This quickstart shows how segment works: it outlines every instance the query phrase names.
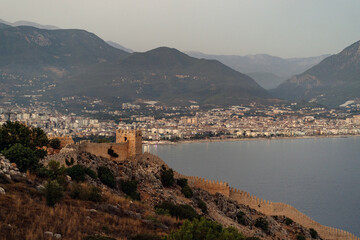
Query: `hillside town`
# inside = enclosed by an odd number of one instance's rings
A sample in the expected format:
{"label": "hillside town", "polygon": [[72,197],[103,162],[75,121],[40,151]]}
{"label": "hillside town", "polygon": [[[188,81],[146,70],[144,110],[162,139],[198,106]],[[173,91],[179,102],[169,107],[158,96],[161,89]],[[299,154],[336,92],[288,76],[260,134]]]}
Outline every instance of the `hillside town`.
{"label": "hillside town", "polygon": [[[360,116],[357,110],[351,109],[327,109],[320,107],[300,107],[296,102],[288,105],[268,106],[253,104],[246,106],[236,106],[203,110],[197,105],[186,107],[170,108],[162,107],[166,117],[157,117],[149,115],[141,115],[141,106],[128,103],[122,105],[116,113],[120,120],[101,120],[88,116],[78,115],[74,113],[64,114],[45,107],[0,107],[0,124],[9,121],[20,121],[30,126],[39,127],[45,130],[49,136],[70,136],[74,138],[86,138],[92,136],[97,136],[105,138],[114,137],[115,129],[142,129],[144,141],[173,141],[207,139],[220,139],[286,137],[317,136],[348,135],[355,135],[360,134]],[[121,118],[121,114],[128,113],[135,110],[139,111],[127,118]]]}

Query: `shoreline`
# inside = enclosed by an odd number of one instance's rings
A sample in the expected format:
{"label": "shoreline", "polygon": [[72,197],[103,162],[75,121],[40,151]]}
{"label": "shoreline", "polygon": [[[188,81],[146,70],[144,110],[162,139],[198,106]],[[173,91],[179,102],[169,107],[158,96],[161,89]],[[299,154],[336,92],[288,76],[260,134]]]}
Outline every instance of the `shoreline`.
{"label": "shoreline", "polygon": [[205,139],[185,140],[181,140],[176,142],[166,141],[167,140],[159,141],[143,141],[143,145],[170,145],[198,143],[222,142],[227,142],[248,141],[260,141],[271,140],[298,139],[306,139],[327,138],[343,138],[356,137],[360,137],[360,134],[357,134],[353,135],[330,135],[308,136],[301,136],[279,137],[266,137],[244,138],[239,138],[209,139]]}

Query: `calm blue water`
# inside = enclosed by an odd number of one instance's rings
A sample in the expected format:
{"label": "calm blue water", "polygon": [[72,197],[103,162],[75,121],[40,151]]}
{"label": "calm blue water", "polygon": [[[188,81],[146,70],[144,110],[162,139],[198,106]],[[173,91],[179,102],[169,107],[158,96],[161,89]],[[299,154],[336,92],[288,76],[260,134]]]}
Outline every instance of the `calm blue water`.
{"label": "calm blue water", "polygon": [[275,202],[282,202],[292,205],[321,224],[346,230],[360,237],[360,137],[343,138],[288,139],[228,142],[194,143],[171,145],[164,145],[150,146],[150,152],[161,157],[170,167],[185,175],[198,176],[215,180],[220,180],[228,182],[230,186],[244,190],[261,198]]}

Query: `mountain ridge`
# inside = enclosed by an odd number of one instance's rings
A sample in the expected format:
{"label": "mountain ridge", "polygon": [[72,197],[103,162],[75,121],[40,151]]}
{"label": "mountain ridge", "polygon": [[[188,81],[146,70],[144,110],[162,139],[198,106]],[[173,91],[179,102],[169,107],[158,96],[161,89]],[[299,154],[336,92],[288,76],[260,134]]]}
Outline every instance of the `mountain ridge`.
{"label": "mountain ridge", "polygon": [[[87,91],[92,92],[91,97],[99,97],[99,92],[102,89],[110,95],[117,96],[121,96],[125,99],[130,100],[142,99],[153,100],[171,104],[188,104],[189,100],[196,101],[202,104],[238,104],[255,100],[255,99],[263,101],[272,97],[251,78],[232,69],[215,60],[200,60],[189,56],[174,48],[160,47],[143,53],[135,53],[124,59],[116,62],[105,63],[94,66],[86,73],[65,81],[63,87],[69,95],[74,94],[81,95]],[[82,79],[86,79],[91,82],[89,89],[82,87],[85,83]],[[123,86],[128,86],[124,89],[118,88],[120,81]],[[96,79],[102,79],[101,85]],[[73,84],[77,82],[81,83],[77,86]]]}
{"label": "mountain ridge", "polygon": [[360,41],[357,41],[344,49],[340,52],[325,59],[318,64],[301,74],[294,76],[283,83],[277,88],[271,91],[272,95],[291,100],[295,100],[304,99],[304,100],[317,102],[329,106],[338,106],[348,100],[360,97],[359,93],[360,89]]}
{"label": "mountain ridge", "polygon": [[[292,76],[301,73],[316,64],[329,55],[323,55],[314,57],[302,58],[289,58],[287,59],[267,54],[259,54],[242,56],[238,55],[216,55],[206,54],[199,52],[189,51],[191,52],[185,52],[192,56],[197,58],[212,59],[216,59],[228,66],[238,71],[255,77],[254,79],[263,87],[266,89],[271,89],[277,87],[281,83]],[[256,76],[260,76],[258,79]]]}
{"label": "mountain ridge", "polygon": [[196,101],[200,104],[221,105],[235,105],[254,101],[266,102],[273,97],[250,77],[228,67],[216,60],[202,60],[188,56],[176,49],[167,47],[161,47],[142,53],[129,53],[113,47],[94,34],[84,30],[72,29],[47,30],[28,26],[13,27],[3,24],[0,28],[0,67],[2,88],[10,95],[16,96],[33,95],[41,95],[44,102],[50,99],[60,99],[65,96],[95,97],[108,102],[154,100],[166,105],[189,104],[190,101]]}

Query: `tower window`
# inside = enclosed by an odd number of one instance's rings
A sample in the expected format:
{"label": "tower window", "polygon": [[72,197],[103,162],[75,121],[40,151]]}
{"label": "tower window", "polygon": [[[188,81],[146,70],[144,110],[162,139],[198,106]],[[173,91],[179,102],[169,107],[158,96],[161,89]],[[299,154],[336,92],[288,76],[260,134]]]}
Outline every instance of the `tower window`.
{"label": "tower window", "polygon": [[124,141],[127,141],[127,137],[124,137]]}

